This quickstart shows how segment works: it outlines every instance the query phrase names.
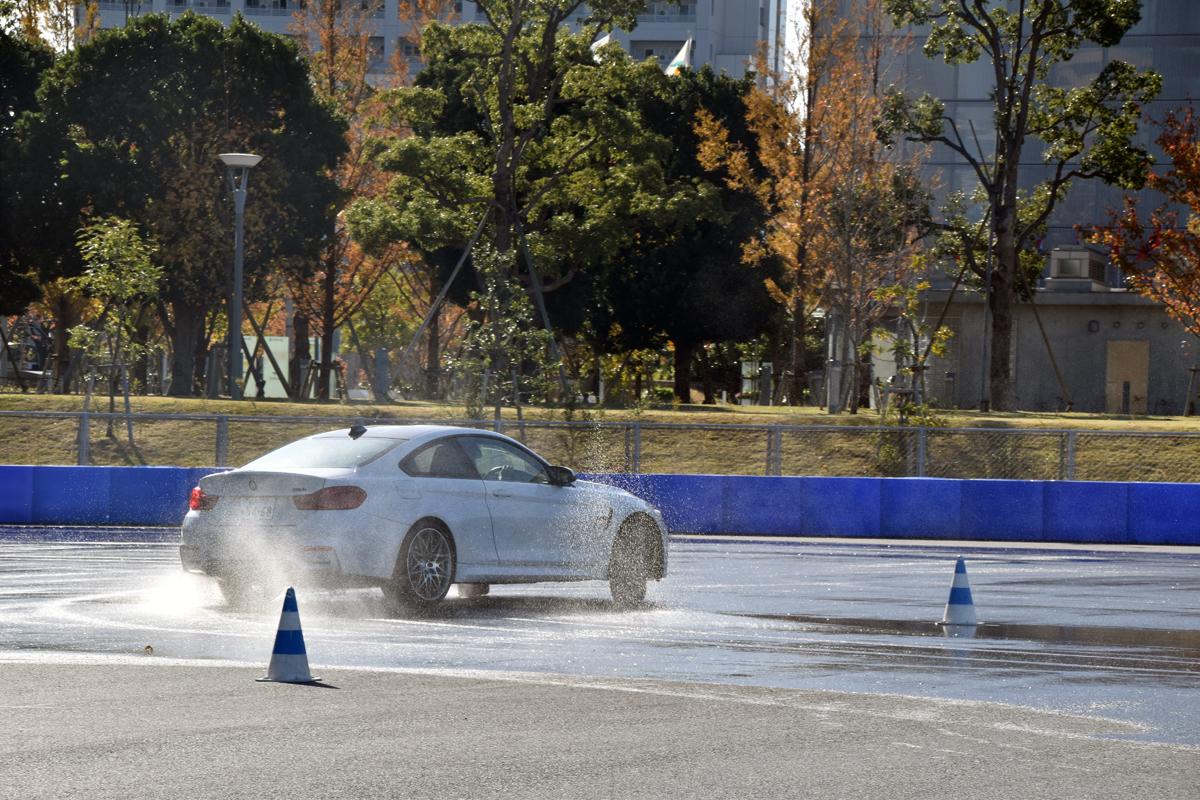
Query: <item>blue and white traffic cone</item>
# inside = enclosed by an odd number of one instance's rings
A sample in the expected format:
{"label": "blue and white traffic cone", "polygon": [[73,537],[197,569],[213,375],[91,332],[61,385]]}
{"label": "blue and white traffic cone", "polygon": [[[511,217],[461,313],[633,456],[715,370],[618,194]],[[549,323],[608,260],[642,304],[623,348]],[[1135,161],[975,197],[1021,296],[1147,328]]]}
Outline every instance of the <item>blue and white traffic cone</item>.
{"label": "blue and white traffic cone", "polygon": [[956,564],[952,584],[943,617],[942,624],[946,626],[977,626],[977,620],[966,570],[964,558],[958,557]]}
{"label": "blue and white traffic cone", "polygon": [[311,675],[308,662],[294,589],[289,587],[285,595],[276,637],[267,676],[257,680],[265,682],[310,683],[320,680]]}

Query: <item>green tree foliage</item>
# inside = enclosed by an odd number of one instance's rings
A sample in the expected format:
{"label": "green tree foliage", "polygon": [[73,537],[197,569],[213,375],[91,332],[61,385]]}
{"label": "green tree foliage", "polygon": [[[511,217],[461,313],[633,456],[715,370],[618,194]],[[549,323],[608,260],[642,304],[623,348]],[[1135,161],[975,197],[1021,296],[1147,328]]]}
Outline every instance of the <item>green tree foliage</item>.
{"label": "green tree foliage", "polygon": [[0,315],[19,314],[38,294],[36,283],[30,274],[32,265],[24,263],[18,258],[19,242],[27,240],[24,228],[27,222],[17,213],[25,187],[24,174],[16,133],[16,120],[23,114],[36,108],[36,91],[42,74],[53,62],[53,53],[48,47],[5,30],[0,30]]}
{"label": "green tree foliage", "polygon": [[519,406],[524,397],[534,401],[546,399],[552,384],[549,378],[553,365],[546,360],[551,333],[534,325],[532,304],[524,288],[513,280],[512,255],[499,253],[488,242],[475,246],[473,260],[482,282],[482,290],[472,293],[473,305],[478,313],[468,321],[465,340],[459,354],[450,360],[450,366],[465,377],[466,413],[473,419],[482,418],[485,407],[492,406],[498,417],[501,404],[507,400]]}
{"label": "green tree foliage", "polygon": [[121,29],[104,32],[60,58],[41,83],[39,113],[21,121],[24,146],[39,156],[30,160],[41,167],[40,195],[25,207],[30,218],[38,205],[52,204],[81,221],[94,214],[118,214],[139,223],[157,243],[165,273],[159,318],[172,343],[172,394],[192,394],[199,362],[213,334],[221,298],[228,294],[232,257],[232,205],[219,152],[256,152],[265,158],[252,174],[246,217],[247,299],[261,296],[264,282],[274,270],[310,271],[333,222],[329,209],[337,191],[329,172],[344,147],[342,122],[314,96],[305,65],[289,38],[265,33],[237,16],[228,27],[215,20],[188,13],[173,21],[164,15],[141,16]]}
{"label": "green tree foliage", "polygon": [[744,100],[753,84],[753,76],[735,80],[705,67],[697,72],[684,70],[669,78],[656,71],[642,86],[634,108],[658,143],[651,160],[643,161],[625,190],[637,199],[632,207],[615,214],[617,253],[591,284],[596,294],[590,328],[610,347],[628,349],[651,347],[668,338],[674,346],[676,400],[689,403],[692,358],[705,343],[750,340],[766,332],[777,309],[767,290],[768,280],[780,280],[780,260],[768,254],[753,267],[740,263],[744,244],[761,237],[765,228],[765,211],[751,192],[732,188],[716,174],[705,171],[696,158],[701,141],[693,123],[701,108],[723,123],[732,141],[749,144]]}
{"label": "green tree foliage", "polygon": [[[108,368],[110,413],[115,403],[115,392],[121,370],[145,354],[146,349],[139,339],[135,318],[155,301],[163,275],[163,269],[152,261],[154,248],[143,239],[135,223],[115,217],[105,217],[80,231],[77,244],[86,268],[76,283],[101,306],[94,321],[71,328],[69,343]],[[109,435],[113,424],[109,418]]]}
{"label": "green tree foliage", "polygon": [[[525,104],[515,170],[508,196],[496,192],[497,153],[504,149],[496,74],[506,39],[492,25],[432,28],[426,30],[423,52],[429,63],[412,88],[397,92],[393,110],[410,122],[414,136],[382,144],[377,158],[395,177],[391,197],[357,204],[348,215],[356,238],[370,248],[405,239],[428,258],[454,263],[482,213],[491,212],[490,238],[496,251],[515,250],[511,265],[535,302],[542,288],[549,316],[559,333],[590,333],[598,349],[640,347],[671,336],[687,370],[688,354],[699,343],[757,334],[769,316],[762,274],[738,265],[741,244],[762,221],[739,196],[706,177],[697,163],[692,117],[704,103],[717,104],[721,116],[736,108],[735,125],[743,131],[741,97],[749,84],[705,72],[667,78],[654,61],[633,62],[614,45],[595,57],[588,47],[592,35],[556,34],[553,101]],[[467,283],[452,296],[464,305]]]}
{"label": "green tree foliage", "polygon": [[[943,102],[926,94],[916,99],[893,91],[885,108],[879,131],[886,140],[901,134],[911,141],[944,144],[975,171],[980,191],[971,200],[982,209],[986,225],[973,224],[980,214],[964,210],[962,200],[947,214],[945,243],[982,279],[990,240],[994,264],[988,295],[992,315],[990,377],[990,403],[997,411],[1012,408],[1014,379],[1010,372],[1014,305],[1027,292],[1041,261],[1030,253],[1049,216],[1075,179],[1099,178],[1129,188],[1140,188],[1151,156],[1132,141],[1142,108],[1160,90],[1160,76],[1119,61],[1111,61],[1088,83],[1071,89],[1048,84],[1051,67],[1071,59],[1085,41],[1112,47],[1140,18],[1139,0],[1028,0],[1019,4],[984,0],[883,0],[896,25],[930,25],[923,53],[951,64],[990,63],[995,147],[991,153],[980,147],[977,132],[962,128],[946,114]],[[1049,169],[1050,178],[1040,183],[1022,180],[1021,165],[1039,157]]]}

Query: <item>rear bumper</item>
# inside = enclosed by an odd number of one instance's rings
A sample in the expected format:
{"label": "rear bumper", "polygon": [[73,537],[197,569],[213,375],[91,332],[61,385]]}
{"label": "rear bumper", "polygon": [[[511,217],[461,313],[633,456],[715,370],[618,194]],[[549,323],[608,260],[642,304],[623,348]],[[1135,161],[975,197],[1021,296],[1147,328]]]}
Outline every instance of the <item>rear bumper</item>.
{"label": "rear bumper", "polygon": [[181,566],[185,571],[218,577],[237,577],[245,579],[268,576],[282,580],[300,580],[330,585],[346,585],[352,583],[345,570],[336,548],[330,545],[323,536],[299,534],[294,531],[274,531],[269,535],[248,535],[245,531],[234,534],[223,529],[184,522],[179,551]]}

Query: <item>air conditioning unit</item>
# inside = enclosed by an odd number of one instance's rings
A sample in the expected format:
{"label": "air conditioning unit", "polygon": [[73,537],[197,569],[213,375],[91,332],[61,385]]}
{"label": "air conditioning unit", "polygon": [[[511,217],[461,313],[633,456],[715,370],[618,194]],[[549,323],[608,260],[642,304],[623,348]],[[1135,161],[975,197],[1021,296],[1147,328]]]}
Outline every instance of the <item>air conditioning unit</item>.
{"label": "air conditioning unit", "polygon": [[1043,283],[1046,291],[1077,292],[1106,291],[1110,289],[1105,280],[1107,257],[1103,253],[1088,247],[1075,246],[1055,247],[1050,255],[1049,275]]}

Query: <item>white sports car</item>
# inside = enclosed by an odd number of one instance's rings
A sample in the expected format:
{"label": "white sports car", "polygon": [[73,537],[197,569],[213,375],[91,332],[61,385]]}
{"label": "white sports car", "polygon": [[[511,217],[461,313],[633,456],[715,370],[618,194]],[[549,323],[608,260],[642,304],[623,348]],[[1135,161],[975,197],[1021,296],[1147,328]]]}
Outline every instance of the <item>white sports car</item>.
{"label": "white sports car", "polygon": [[647,580],[666,576],[669,535],[658,510],[624,490],[577,479],[569,468],[551,465],[519,442],[488,431],[444,426],[357,426],[300,439],[232,471],[205,476],[191,494],[182,527],[181,558],[184,569],[215,576],[228,601],[237,605],[261,590],[272,593],[298,577],[326,586],[380,586],[395,613],[440,602],[454,583],[461,597],[486,595],[490,584],[607,579],[616,605],[633,606],[644,600]]}

